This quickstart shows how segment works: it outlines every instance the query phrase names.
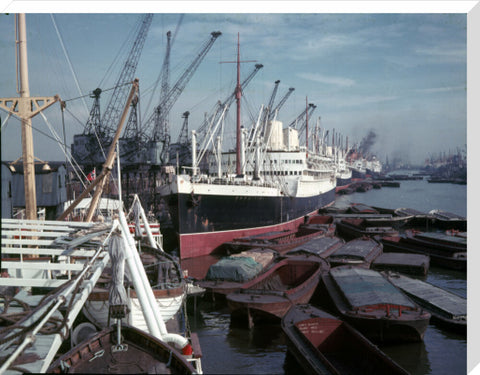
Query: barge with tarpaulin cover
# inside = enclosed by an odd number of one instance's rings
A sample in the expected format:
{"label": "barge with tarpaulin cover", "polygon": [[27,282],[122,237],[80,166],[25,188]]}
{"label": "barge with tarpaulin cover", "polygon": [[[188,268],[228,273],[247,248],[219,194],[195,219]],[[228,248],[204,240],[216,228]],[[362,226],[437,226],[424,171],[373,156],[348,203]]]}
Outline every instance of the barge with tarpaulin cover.
{"label": "barge with tarpaulin cover", "polygon": [[432,224],[437,227],[445,230],[450,229],[460,230],[463,231],[467,231],[467,219],[464,217],[457,214],[436,209],[429,212],[432,217]]}
{"label": "barge with tarpaulin cover", "polygon": [[379,272],[358,267],[345,266],[332,268],[329,273],[322,276],[324,290],[330,298],[332,307],[343,319],[351,324],[371,340],[377,342],[413,342],[422,341],[430,319],[431,314],[422,309],[390,282]]}
{"label": "barge with tarpaulin cover", "polygon": [[288,349],[294,356],[306,374],[362,374],[366,375],[375,374],[401,374],[405,375],[409,373],[401,367],[349,324],[309,304],[294,305],[282,319],[282,329],[286,336]]}
{"label": "barge with tarpaulin cover", "polygon": [[328,227],[317,225],[311,225],[305,226],[301,225],[297,230],[285,230],[237,238],[222,245],[229,251],[235,252],[255,248],[267,248],[275,250],[281,254],[312,239],[312,238],[321,237],[331,233]]}
{"label": "barge with tarpaulin cover", "polygon": [[308,255],[288,256],[278,262],[266,272],[253,280],[243,285],[239,291],[227,295],[227,303],[231,313],[232,322],[241,324],[247,322],[249,327],[260,321],[279,321],[293,304],[308,303],[316,289],[322,274],[328,272],[330,266],[326,260],[313,254]]}
{"label": "barge with tarpaulin cover", "polygon": [[418,304],[431,313],[431,320],[438,325],[460,333],[466,334],[467,326],[467,299],[423,281],[407,277],[396,273],[386,272],[385,274],[390,282],[399,288]]}
{"label": "barge with tarpaulin cover", "polygon": [[332,267],[347,265],[358,266],[366,268],[370,267],[371,262],[381,254],[383,250],[381,243],[374,239],[367,237],[361,237],[363,238],[358,238],[345,243],[331,254],[327,259]]}
{"label": "barge with tarpaulin cover", "polygon": [[441,267],[463,271],[467,270],[467,241],[466,237],[452,236],[445,233],[431,232],[407,231],[397,236],[385,236],[380,239],[384,247],[385,251],[394,252],[407,252],[429,255],[431,264]]}
{"label": "barge with tarpaulin cover", "polygon": [[345,244],[345,240],[335,236],[330,237],[323,237],[315,238],[293,249],[286,253],[286,255],[293,254],[299,251],[310,252],[322,257],[322,258],[326,258],[339,248]]}
{"label": "barge with tarpaulin cover", "polygon": [[388,226],[377,226],[379,227],[368,226],[366,219],[356,218],[346,218],[339,220],[336,224],[337,232],[342,236],[346,238],[357,238],[367,236],[371,237],[379,235],[385,235],[390,236],[397,235],[398,231]]}
{"label": "barge with tarpaulin cover", "polygon": [[204,279],[197,282],[199,286],[205,289],[205,297],[213,300],[220,299],[224,300],[227,294],[232,293],[240,289],[242,285],[256,277],[267,270],[274,262],[278,258],[278,253],[274,250],[263,248],[258,248],[254,249],[248,250],[225,257],[210,266]]}
{"label": "barge with tarpaulin cover", "polygon": [[391,271],[420,276],[426,276],[429,269],[430,259],[428,255],[408,253],[383,253],[374,260],[371,265],[371,269],[379,271]]}

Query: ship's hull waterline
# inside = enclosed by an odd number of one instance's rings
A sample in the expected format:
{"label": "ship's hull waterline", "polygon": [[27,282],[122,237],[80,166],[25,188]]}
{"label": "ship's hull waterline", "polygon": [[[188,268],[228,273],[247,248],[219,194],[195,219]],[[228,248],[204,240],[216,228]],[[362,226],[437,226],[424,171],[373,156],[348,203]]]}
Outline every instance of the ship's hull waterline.
{"label": "ship's hull waterline", "polygon": [[[304,217],[316,212],[319,208],[327,206],[333,203],[335,199],[335,184],[331,184],[329,189],[314,195],[302,197],[291,197],[272,193],[277,189],[247,187],[215,186],[223,193],[207,192],[199,193],[196,184],[192,184],[192,193],[172,192],[168,195],[164,195],[168,204],[171,216],[178,238],[181,259],[207,255],[220,247],[223,243],[239,237],[255,235],[271,231],[295,229],[304,222]],[[242,189],[250,194],[236,194],[234,190],[240,193]],[[233,191],[228,194],[229,187]]]}

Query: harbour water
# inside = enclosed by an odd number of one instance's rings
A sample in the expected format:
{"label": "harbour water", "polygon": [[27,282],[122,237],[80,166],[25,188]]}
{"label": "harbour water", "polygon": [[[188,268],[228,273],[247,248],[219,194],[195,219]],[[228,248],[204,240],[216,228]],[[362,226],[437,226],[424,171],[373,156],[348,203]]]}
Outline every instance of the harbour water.
{"label": "harbour water", "polygon": [[[248,373],[263,374],[299,374],[299,366],[287,352],[287,346],[280,325],[259,326],[249,329],[230,326],[230,316],[227,306],[199,300],[195,312],[190,311],[189,318],[192,330],[198,334],[203,352],[202,364],[204,372],[210,374],[230,373],[241,374]],[[383,351],[413,375],[434,374],[467,374],[467,341],[465,336],[449,332],[430,324],[426,332],[423,342],[380,346]],[[353,202],[387,208],[405,207],[427,212],[433,209],[439,209],[465,216],[467,212],[467,185],[443,184],[431,184],[425,180],[401,181],[400,188],[385,187],[379,190],[373,189],[365,193],[357,193],[337,197],[336,205],[345,205]],[[466,273],[431,267],[426,281],[466,298],[467,292],[467,282]]]}

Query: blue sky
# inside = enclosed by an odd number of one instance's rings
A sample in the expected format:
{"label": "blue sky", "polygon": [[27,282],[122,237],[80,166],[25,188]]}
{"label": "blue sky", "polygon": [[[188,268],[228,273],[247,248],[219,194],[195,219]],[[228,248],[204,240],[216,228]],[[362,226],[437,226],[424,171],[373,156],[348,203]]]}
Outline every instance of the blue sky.
{"label": "blue sky", "polygon": [[[182,113],[190,110],[189,127],[194,130],[217,101],[229,95],[235,84],[235,65],[218,62],[235,59],[237,36],[240,32],[241,59],[258,61],[264,65],[245,91],[244,109],[250,112],[243,115],[246,127],[250,117],[255,117],[260,106],[268,102],[276,80],[280,80],[277,101],[292,86],[295,90],[280,112],[279,119],[288,125],[304,108],[306,98],[318,106],[311,121],[321,117],[321,126],[349,137],[349,143],[358,142],[372,130],[377,136],[372,150],[383,161],[388,157],[400,156],[413,163],[422,163],[425,158],[433,154],[466,148],[467,138],[467,13],[375,13],[374,7],[371,13],[310,13],[307,7],[301,5],[298,12],[263,13],[263,7],[255,13],[231,13],[226,9],[220,13],[185,13],[173,46],[171,57],[171,82],[175,82],[213,30],[222,32],[171,111],[170,116],[172,139],[176,139],[183,122]],[[80,13],[58,14],[54,17],[83,95],[99,87],[105,89],[113,86],[124,57],[119,59],[111,73],[106,74],[124,43],[130,48],[132,30],[138,21],[139,14]],[[59,94],[63,100],[80,97],[49,13],[27,14],[30,95],[45,96]],[[142,117],[147,119],[158,100],[158,90],[148,109],[152,84],[157,80],[163,60],[167,30],[175,30],[180,13],[156,13],[137,70],[142,96]],[[0,97],[16,96],[14,40],[14,17],[12,13],[0,15],[0,49],[2,57],[2,69],[0,75]],[[87,96],[84,104],[80,99],[67,102],[69,113],[65,115],[67,143],[72,144],[73,134],[82,133],[92,102]],[[21,157],[19,121],[11,118],[2,133],[2,161]],[[54,141],[35,131],[35,156],[43,160],[64,160],[63,155]],[[59,105],[44,112],[59,134],[63,138]],[[42,118],[38,116],[33,121],[34,128],[50,133]],[[247,75],[253,68],[254,63],[244,63],[241,72]],[[233,131],[233,108],[228,128]],[[106,92],[102,104],[106,108],[108,97]],[[1,112],[2,123],[7,113]]]}

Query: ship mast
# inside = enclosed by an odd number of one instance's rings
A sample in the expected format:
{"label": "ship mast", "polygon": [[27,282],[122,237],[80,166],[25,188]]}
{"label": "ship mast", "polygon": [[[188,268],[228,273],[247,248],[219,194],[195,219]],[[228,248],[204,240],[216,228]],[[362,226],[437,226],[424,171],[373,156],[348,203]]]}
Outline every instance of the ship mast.
{"label": "ship mast", "polygon": [[241,106],[241,95],[240,72],[240,53],[239,32],[236,38],[238,38],[237,43],[237,83],[235,92],[236,100],[237,113],[236,114],[236,175],[237,177],[241,175],[241,159],[240,161],[241,155],[241,120],[240,116]]}
{"label": "ship mast", "polygon": [[[25,14],[16,14],[16,37],[17,71],[20,77],[19,86],[17,90],[21,97],[9,98],[0,98],[0,107],[19,118],[22,124],[22,154],[24,174],[25,206],[26,218],[33,220],[37,219],[37,210],[33,145],[32,124],[31,119],[40,112],[60,100],[60,96],[48,97],[30,97],[28,74],[28,69],[26,29]],[[17,78],[17,87],[18,85],[18,76]]]}
{"label": "ship mast", "polygon": [[308,123],[308,99],[306,96],[306,156],[308,159],[308,135],[309,137],[308,130],[309,132]]}
{"label": "ship mast", "polygon": [[236,105],[237,109],[236,118],[236,176],[239,177],[242,175],[241,167],[242,163],[241,156],[241,103],[242,89],[240,81],[240,63],[245,62],[255,62],[258,60],[248,60],[240,61],[240,52],[239,33],[237,33],[237,61],[224,61],[220,63],[237,63],[237,84],[235,90]]}

